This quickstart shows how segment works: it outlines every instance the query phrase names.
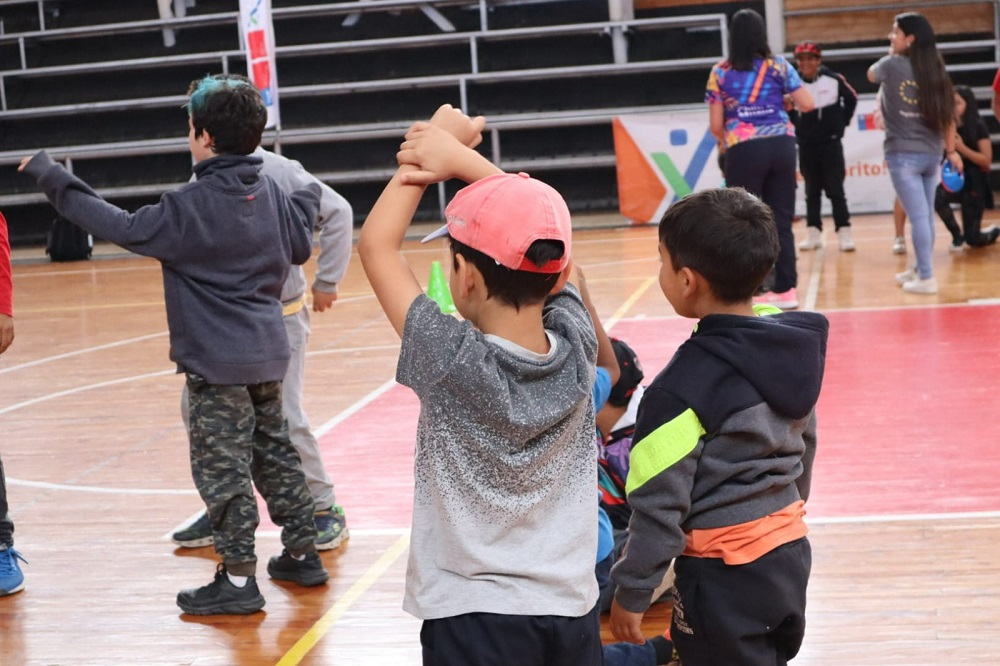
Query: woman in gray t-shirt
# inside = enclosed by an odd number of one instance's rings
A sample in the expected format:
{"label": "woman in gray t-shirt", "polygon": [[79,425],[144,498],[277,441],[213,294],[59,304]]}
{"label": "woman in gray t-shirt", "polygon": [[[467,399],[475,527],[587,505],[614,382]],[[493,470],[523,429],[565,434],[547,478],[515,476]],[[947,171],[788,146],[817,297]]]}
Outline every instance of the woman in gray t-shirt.
{"label": "woman in gray t-shirt", "polygon": [[955,148],[954,103],[951,83],[936,45],[934,31],[925,17],[915,11],[896,15],[890,35],[890,53],[868,69],[868,80],[880,84],[881,109],[886,127],[885,155],[891,179],[898,198],[911,222],[911,234],[917,265],[897,275],[896,280],[907,293],[937,294],[937,283],[933,276],[932,257],[934,238],[934,196],[940,177],[940,162],[943,149],[954,168],[961,170],[961,160]]}

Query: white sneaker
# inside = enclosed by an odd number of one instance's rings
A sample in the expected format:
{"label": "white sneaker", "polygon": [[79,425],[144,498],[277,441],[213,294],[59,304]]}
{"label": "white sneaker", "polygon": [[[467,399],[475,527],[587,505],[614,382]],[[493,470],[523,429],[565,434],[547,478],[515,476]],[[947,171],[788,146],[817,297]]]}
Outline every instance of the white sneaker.
{"label": "white sneaker", "polygon": [[932,277],[925,279],[916,279],[905,283],[901,286],[904,292],[917,294],[935,294],[939,291],[936,279]]}
{"label": "white sneaker", "polygon": [[838,230],[837,233],[839,241],[840,251],[843,252],[853,252],[856,248],[855,244],[851,237],[850,228],[845,226]]}
{"label": "white sneaker", "polygon": [[905,238],[901,236],[894,238],[892,249],[893,254],[901,255],[905,255],[907,251],[906,246]]}
{"label": "white sneaker", "polygon": [[823,247],[822,230],[814,227],[808,227],[808,234],[806,239],[800,243],[798,247],[800,250],[807,251],[818,249]]}
{"label": "white sneaker", "polygon": [[910,268],[895,275],[895,280],[898,285],[904,285],[915,280],[920,279],[915,268]]}
{"label": "white sneaker", "polygon": [[956,244],[953,243],[949,245],[949,252],[954,253],[960,253],[966,251],[966,244],[963,242]]}

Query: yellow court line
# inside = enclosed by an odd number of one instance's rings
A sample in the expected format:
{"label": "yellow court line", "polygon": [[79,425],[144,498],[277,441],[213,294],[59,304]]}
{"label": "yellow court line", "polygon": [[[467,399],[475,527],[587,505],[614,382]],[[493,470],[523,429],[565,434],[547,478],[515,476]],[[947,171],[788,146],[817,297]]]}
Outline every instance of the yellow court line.
{"label": "yellow court line", "polygon": [[365,573],[306,633],[278,662],[277,666],[296,666],[359,598],[374,584],[408,547],[409,541],[409,532],[399,538]]}
{"label": "yellow court line", "polygon": [[643,282],[630,297],[626,299],[610,318],[606,320],[604,327],[607,332],[621,319],[652,285],[658,282],[658,277],[650,277],[643,281]]}

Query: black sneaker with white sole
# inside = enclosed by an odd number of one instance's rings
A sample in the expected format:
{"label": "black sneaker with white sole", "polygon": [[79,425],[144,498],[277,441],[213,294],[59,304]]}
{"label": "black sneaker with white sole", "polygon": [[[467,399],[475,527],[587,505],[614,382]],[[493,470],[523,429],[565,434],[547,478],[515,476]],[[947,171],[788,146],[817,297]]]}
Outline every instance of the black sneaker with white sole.
{"label": "black sneaker with white sole", "polygon": [[289,581],[308,587],[324,584],[329,577],[318,554],[314,552],[306,554],[302,560],[298,560],[291,556],[286,549],[280,556],[274,556],[270,558],[267,568],[269,575],[276,580]]}

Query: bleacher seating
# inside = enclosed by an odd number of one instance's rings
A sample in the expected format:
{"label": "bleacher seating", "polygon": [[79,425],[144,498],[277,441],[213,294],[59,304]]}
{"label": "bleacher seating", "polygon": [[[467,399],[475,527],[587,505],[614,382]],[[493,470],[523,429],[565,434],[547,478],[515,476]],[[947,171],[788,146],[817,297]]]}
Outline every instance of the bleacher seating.
{"label": "bleacher seating", "polygon": [[[764,11],[763,2],[683,2],[675,0],[636,2],[636,19],[610,22],[608,0],[366,0],[362,2],[323,2],[319,0],[273,0],[282,121],[280,132],[268,130],[264,142],[299,160],[350,199],[361,219],[393,168],[392,154],[410,120],[429,115],[439,103],[449,102],[490,118],[489,134],[481,149],[505,168],[533,171],[561,190],[574,210],[613,210],[618,206],[610,119],[616,115],[702,103],[706,72],[723,55],[726,18],[742,6]],[[30,182],[12,168],[24,154],[46,147],[110,200],[129,209],[156,200],[161,192],[186,181],[190,171],[183,105],[188,82],[207,73],[247,71],[237,29],[238,13],[233,0],[196,0],[183,17],[163,19],[151,0],[122,3],[87,3],[76,0],[0,0],[0,208],[6,212],[15,242],[39,242],[53,213]],[[991,29],[942,43],[955,78],[982,88],[996,42]],[[863,69],[884,51],[884,34],[880,39],[837,45],[826,53],[862,92],[867,92]],[[419,213],[426,217],[440,216],[441,193],[429,193]],[[164,29],[170,29],[172,46],[166,44]]]}
{"label": "bleacher seating", "polygon": [[[722,56],[724,15],[608,22],[606,4],[594,2],[553,2],[532,6],[492,0],[488,3],[433,0],[455,31],[444,33],[411,2],[378,0],[362,3],[321,3],[274,7],[283,126],[280,133],[268,132],[266,145],[277,139],[284,153],[297,158],[348,196],[363,215],[392,167],[392,156],[402,131],[413,118],[425,116],[444,100],[490,117],[492,137],[487,146],[506,168],[529,168],[562,180],[576,208],[614,208],[616,201],[610,118],[626,111],[700,99],[702,71]],[[153,15],[129,15],[111,24],[88,25],[83,17],[64,13],[60,24],[0,35],[0,47],[18,44],[20,67],[0,71],[3,110],[0,120],[5,136],[0,164],[13,165],[25,152],[47,146],[103,194],[129,207],[185,180],[189,171],[182,105],[187,82],[211,71],[246,71],[236,34],[236,14],[219,3],[199,1],[184,18],[164,21]],[[5,171],[0,178],[1,206],[37,206],[43,200],[24,178]],[[615,30],[628,30],[633,47],[628,63],[614,63],[610,35]],[[168,24],[176,36],[175,48],[167,54],[159,34]],[[440,215],[433,193],[424,208],[427,215]],[[343,19],[359,9],[365,10],[357,22],[345,28]],[[691,69],[699,72],[696,84],[683,76]]]}

